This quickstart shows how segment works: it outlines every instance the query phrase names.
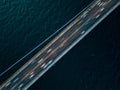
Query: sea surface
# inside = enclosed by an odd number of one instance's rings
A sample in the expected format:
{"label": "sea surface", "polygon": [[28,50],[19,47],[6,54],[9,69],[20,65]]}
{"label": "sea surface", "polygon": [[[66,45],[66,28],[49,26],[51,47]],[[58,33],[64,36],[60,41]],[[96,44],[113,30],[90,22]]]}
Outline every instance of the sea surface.
{"label": "sea surface", "polygon": [[[118,12],[120,8],[115,11],[108,17],[89,34],[66,55],[56,64],[42,77],[32,86],[28,90],[120,90],[120,62],[120,31],[119,23],[120,25],[120,20]],[[0,73],[4,72],[8,68],[29,52],[48,37],[55,32],[66,23],[79,12],[94,0],[1,0],[0,3]],[[20,62],[20,65],[14,67],[11,71],[0,78],[1,83],[3,81],[10,75],[21,65],[25,62],[22,60],[23,63]],[[29,59],[25,59],[26,62]],[[39,51],[40,47],[38,50]]]}
{"label": "sea surface", "polygon": [[[28,53],[33,49],[39,44],[65,24],[78,13],[89,4],[92,0],[86,0],[88,1],[80,0],[1,0],[0,3],[0,73],[4,72],[4,71],[20,59]],[[6,79],[9,75],[10,74],[14,72],[11,72],[17,70],[20,66],[24,64],[28,59],[24,60],[21,61],[23,62],[18,63],[17,66],[13,67],[11,71],[10,69],[10,73],[7,73],[3,79],[5,78]],[[32,53],[31,57],[33,55]],[[39,51],[40,47],[38,50]]]}

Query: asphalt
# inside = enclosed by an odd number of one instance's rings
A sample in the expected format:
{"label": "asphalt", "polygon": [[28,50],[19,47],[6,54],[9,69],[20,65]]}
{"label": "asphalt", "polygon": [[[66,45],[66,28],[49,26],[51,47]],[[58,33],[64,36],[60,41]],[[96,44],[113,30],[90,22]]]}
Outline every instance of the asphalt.
{"label": "asphalt", "polygon": [[0,86],[0,90],[24,90],[31,86],[36,80],[37,80],[51,67],[64,55],[74,46],[84,37],[98,24],[111,12],[118,6],[120,5],[120,1],[118,0],[95,0],[83,11],[82,11],[80,15],[75,19],[59,34],[50,42],[32,58],[24,65],[4,83]]}

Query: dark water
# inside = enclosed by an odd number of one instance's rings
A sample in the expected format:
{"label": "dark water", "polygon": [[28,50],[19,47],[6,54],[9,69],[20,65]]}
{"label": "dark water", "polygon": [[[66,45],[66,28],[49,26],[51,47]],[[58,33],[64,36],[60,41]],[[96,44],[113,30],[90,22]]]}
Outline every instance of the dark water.
{"label": "dark water", "polygon": [[[29,90],[120,90],[119,84],[120,82],[120,35],[120,31],[119,23],[120,25],[120,20],[118,12],[120,8],[119,8],[113,13],[105,20],[98,26],[87,36],[77,45],[66,55],[52,68],[32,86]],[[58,29],[79,12],[93,0],[1,0],[0,3],[0,72],[2,72],[39,44]],[[16,68],[18,67],[13,67]]]}
{"label": "dark water", "polygon": [[91,32],[81,41],[69,52],[53,67],[32,86],[28,89],[31,90],[77,90],[120,90],[120,20],[119,16],[120,18],[119,10],[120,12],[120,7],[119,7],[111,14],[100,24]]}

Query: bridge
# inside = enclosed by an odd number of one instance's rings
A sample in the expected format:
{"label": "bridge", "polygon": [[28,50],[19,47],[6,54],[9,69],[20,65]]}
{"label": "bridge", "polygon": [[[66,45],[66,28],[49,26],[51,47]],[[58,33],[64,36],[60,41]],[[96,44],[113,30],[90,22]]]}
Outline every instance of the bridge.
{"label": "bridge", "polygon": [[120,5],[120,1],[118,0],[94,0],[91,4],[86,7],[66,28],[62,31],[52,40],[41,50],[35,55],[26,63],[17,71],[5,82],[0,86],[0,90],[25,90],[28,88],[45,73],[50,68],[57,62],[59,61],[62,56],[63,56],[72,48],[82,39],[95,27],[106,17],[116,8]]}

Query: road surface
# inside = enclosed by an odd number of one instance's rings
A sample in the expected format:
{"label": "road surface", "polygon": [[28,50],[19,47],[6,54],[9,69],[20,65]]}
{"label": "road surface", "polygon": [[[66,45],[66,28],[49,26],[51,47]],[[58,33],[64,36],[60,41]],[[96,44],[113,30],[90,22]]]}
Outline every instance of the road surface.
{"label": "road surface", "polygon": [[64,55],[74,46],[85,36],[98,24],[111,12],[118,6],[120,5],[120,1],[118,0],[94,0],[85,10],[80,13],[80,15],[79,15],[60,33],[49,43],[33,57],[24,65],[12,76],[5,82],[0,86],[0,90],[25,90],[28,88],[37,80],[51,67]]}

